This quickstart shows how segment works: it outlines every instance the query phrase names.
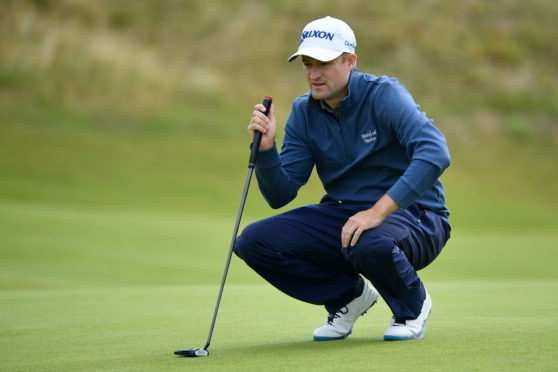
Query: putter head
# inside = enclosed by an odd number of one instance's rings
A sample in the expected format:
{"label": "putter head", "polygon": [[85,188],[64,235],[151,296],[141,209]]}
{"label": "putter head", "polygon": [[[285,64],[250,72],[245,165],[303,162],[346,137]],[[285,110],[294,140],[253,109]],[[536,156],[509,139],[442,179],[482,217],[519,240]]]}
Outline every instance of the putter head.
{"label": "putter head", "polygon": [[206,349],[196,349],[176,350],[173,354],[183,357],[204,357],[209,355],[209,353]]}

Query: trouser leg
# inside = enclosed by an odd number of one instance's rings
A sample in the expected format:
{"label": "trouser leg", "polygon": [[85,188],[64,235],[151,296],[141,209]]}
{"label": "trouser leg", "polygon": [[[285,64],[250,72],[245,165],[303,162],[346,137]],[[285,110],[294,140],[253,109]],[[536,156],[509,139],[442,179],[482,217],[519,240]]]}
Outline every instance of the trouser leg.
{"label": "trouser leg", "polygon": [[431,263],[439,253],[449,237],[449,227],[438,215],[420,210],[415,204],[406,210],[399,210],[387,218],[379,227],[363,232],[356,246],[345,249],[341,248],[340,236],[342,227],[348,218],[358,211],[333,203],[325,203],[300,208],[254,223],[246,227],[235,243],[235,253],[260,275],[284,293],[303,301],[315,304],[324,304],[330,312],[344,305],[359,295],[362,288],[361,274],[371,281],[391,309],[395,317],[400,320],[415,319],[420,312],[425,294],[424,288],[416,271]]}
{"label": "trouser leg", "polygon": [[328,311],[336,310],[358,296],[362,290],[362,280],[351,264],[345,260],[340,250],[340,242],[341,228],[348,217],[345,211],[321,204],[303,207],[256,222],[247,226],[236,240],[235,253],[267,281],[283,292],[297,299],[314,304],[325,305]]}
{"label": "trouser leg", "polygon": [[449,237],[449,226],[438,216],[433,213],[419,209],[415,204],[406,210],[400,210],[391,215],[379,227],[364,232],[356,245],[344,251],[345,258],[352,263],[356,270],[368,278],[380,293],[398,320],[416,319],[420,313],[425,296],[425,291],[416,271],[431,263],[439,253]]}

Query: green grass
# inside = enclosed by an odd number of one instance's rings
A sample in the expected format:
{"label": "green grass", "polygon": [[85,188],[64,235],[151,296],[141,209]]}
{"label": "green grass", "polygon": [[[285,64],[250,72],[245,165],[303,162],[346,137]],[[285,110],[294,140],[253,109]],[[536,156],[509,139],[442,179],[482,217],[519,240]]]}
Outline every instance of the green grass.
{"label": "green grass", "polygon": [[511,232],[457,231],[437,261],[421,273],[433,298],[434,308],[425,339],[416,342],[394,343],[382,342],[382,335],[391,315],[383,301],[358,322],[351,338],[340,342],[320,343],[311,341],[311,332],[325,320],[324,309],[293,300],[273,289],[235,257],[232,263],[209,358],[181,359],[172,356],[173,349],[202,347],[206,340],[232,230],[233,217],[185,213],[122,209],[87,205],[1,201],[0,206],[0,353],[4,370],[17,371],[100,370],[279,370],[374,370],[399,369],[474,371],[550,370],[558,360],[556,333],[558,290],[556,243],[558,235],[554,230]]}
{"label": "green grass", "polygon": [[[220,277],[231,238],[236,210],[227,215],[205,214],[193,211],[183,212],[139,210],[83,205],[11,201],[0,201],[0,290],[39,289],[92,288],[118,286],[161,286],[189,284],[214,284]],[[452,238],[434,265],[425,269],[422,274],[426,279],[445,280],[484,279],[489,280],[557,280],[558,253],[556,254],[558,231],[551,229],[543,229],[516,231],[494,229],[490,231],[462,230],[458,224],[452,232]],[[240,283],[253,283],[257,276],[242,265],[233,275]],[[253,220],[248,214],[242,221],[241,227]]]}
{"label": "green grass", "polygon": [[[120,370],[386,370],[467,371],[554,370],[557,363],[558,211],[557,53],[552,37],[557,30],[555,1],[510,2],[505,0],[456,2],[395,0],[381,5],[360,0],[309,2],[224,0],[210,6],[203,2],[7,0],[0,10],[0,354],[1,371]],[[358,322],[353,335],[342,342],[318,343],[310,341],[311,332],[325,321],[323,309],[294,301],[270,287],[238,259],[233,260],[209,358],[181,359],[172,356],[173,349],[200,347],[205,343],[240,197],[248,159],[247,123],[253,106],[265,95],[273,95],[279,122],[285,122],[292,98],[307,90],[298,66],[286,62],[306,21],[327,14],[348,20],[358,36],[359,71],[399,77],[447,137],[453,163],[443,176],[453,229],[451,240],[435,263],[421,272],[435,304],[424,341],[390,344],[380,340],[390,315],[383,302]],[[286,209],[318,201],[324,190],[314,176],[295,202],[278,211],[269,210],[253,181],[241,225]]]}
{"label": "green grass", "polygon": [[[128,128],[95,127],[92,119],[72,112],[50,116],[48,111],[35,111],[38,121],[24,119],[3,121],[0,131],[0,355],[5,370],[261,370],[411,369],[436,370],[549,370],[557,363],[555,334],[558,276],[557,234],[555,149],[536,137],[523,142],[486,139],[486,145],[472,151],[464,141],[453,146],[453,165],[444,176],[453,227],[451,240],[435,263],[420,273],[435,301],[425,340],[406,343],[386,343],[380,340],[390,315],[383,302],[358,323],[354,334],[346,341],[323,344],[310,341],[311,331],[322,324],[326,316],[321,308],[303,304],[278,293],[237,259],[233,261],[209,358],[180,360],[171,355],[174,349],[204,346],[236,214],[248,158],[247,139],[227,135],[217,141],[200,134],[190,136],[170,120],[164,121],[168,130],[155,133],[144,127],[134,129],[131,117]],[[243,225],[272,213],[259,194],[254,179],[245,210]],[[323,192],[315,177],[292,206],[317,201]]]}
{"label": "green grass", "polygon": [[389,321],[388,307],[382,302],[357,322],[353,334],[347,340],[332,342],[312,342],[310,333],[326,319],[322,308],[291,300],[264,284],[238,284],[233,278],[226,288],[208,358],[178,359],[171,354],[175,349],[204,347],[218,285],[196,285],[123,288],[1,291],[0,297],[2,340],[0,353],[5,371],[28,371],[32,370],[165,371],[193,370],[206,371],[232,370],[236,371],[347,370],[494,371],[548,371],[554,368],[558,358],[556,332],[558,297],[558,281],[430,281],[429,287],[434,303],[425,338],[419,341],[397,343],[382,341],[383,332]]}

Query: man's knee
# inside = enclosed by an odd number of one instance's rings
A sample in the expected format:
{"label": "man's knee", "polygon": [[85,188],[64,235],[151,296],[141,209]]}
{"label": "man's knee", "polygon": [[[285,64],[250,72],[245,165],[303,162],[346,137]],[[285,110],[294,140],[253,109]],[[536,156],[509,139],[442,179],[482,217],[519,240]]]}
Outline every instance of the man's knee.
{"label": "man's knee", "polygon": [[246,261],[252,255],[253,249],[257,244],[258,235],[257,230],[253,225],[255,224],[251,224],[246,226],[240,235],[236,239],[234,246],[234,251],[237,256]]}
{"label": "man's knee", "polygon": [[269,244],[265,244],[274,238],[272,238],[273,224],[268,220],[264,219],[264,220],[257,221],[245,227],[240,235],[236,239],[234,247],[235,254],[246,262],[249,262],[253,259],[260,260],[265,255],[269,254],[268,250],[270,249]]}

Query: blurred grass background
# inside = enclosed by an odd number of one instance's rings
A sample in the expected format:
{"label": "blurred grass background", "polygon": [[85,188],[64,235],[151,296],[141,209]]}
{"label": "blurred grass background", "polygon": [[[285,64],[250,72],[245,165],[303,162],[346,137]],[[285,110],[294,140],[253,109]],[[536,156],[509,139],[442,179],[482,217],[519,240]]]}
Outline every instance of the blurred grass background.
{"label": "blurred grass background", "polygon": [[[0,355],[5,370],[177,370],[192,367],[168,356],[176,347],[196,347],[206,336],[247,169],[249,139],[246,130],[253,106],[265,95],[273,95],[279,122],[285,122],[293,98],[307,91],[299,63],[287,64],[286,59],[296,48],[302,27],[312,19],[328,15],[346,20],[356,32],[359,71],[398,77],[447,137],[453,163],[443,176],[453,229],[452,238],[436,262],[421,272],[438,308],[429,326],[429,338],[412,345],[379,343],[389,313],[382,304],[347,342],[318,346],[306,339],[324,311],[292,300],[274,290],[236,258],[232,262],[217,330],[215,354],[195,366],[203,370],[282,368],[288,360],[295,369],[306,365],[326,370],[340,364],[354,370],[372,368],[370,357],[379,369],[435,369],[442,365],[455,370],[550,370],[556,363],[556,285],[558,278],[558,48],[558,4],[551,0],[509,0],[453,2],[437,0],[347,1],[135,0],[3,0],[0,4]],[[242,224],[276,213],[266,205],[253,180]],[[281,210],[319,201],[324,191],[314,176],[295,201]],[[240,325],[251,322],[248,332]]]}
{"label": "blurred grass background", "polygon": [[[292,99],[308,90],[298,64],[288,64],[285,59],[295,50],[302,27],[310,20],[330,14],[348,21],[357,35],[359,71],[398,77],[447,137],[453,162],[443,177],[454,231],[455,252],[443,273],[454,273],[464,259],[473,262],[488,246],[478,233],[493,236],[500,252],[510,251],[500,238],[551,235],[541,244],[555,264],[558,175],[558,44],[552,39],[558,32],[558,5],[551,0],[446,2],[438,0],[408,1],[214,1],[161,1],[4,0],[0,9],[0,193],[4,276],[1,285],[6,288],[38,285],[40,280],[27,282],[12,269],[21,258],[12,255],[27,244],[31,253],[45,243],[44,236],[33,242],[19,242],[49,229],[44,220],[66,226],[96,218],[107,222],[114,215],[113,234],[105,222],[97,234],[75,233],[95,250],[101,248],[99,238],[112,253],[122,249],[122,256],[133,256],[133,247],[122,248],[122,229],[161,228],[157,233],[160,238],[195,225],[209,234],[218,226],[225,238],[232,228],[245,175],[249,141],[245,129],[253,107],[265,95],[274,96],[279,122],[286,120]],[[275,213],[264,202],[253,182],[245,212],[246,222]],[[324,192],[315,176],[288,208],[318,201]],[[518,254],[517,268],[531,252],[535,239],[513,239],[509,243],[525,242],[512,251]],[[180,238],[182,247],[201,238],[185,231]],[[529,275],[556,276],[551,270],[532,268]],[[58,262],[45,245],[43,253],[47,262]],[[462,275],[491,275],[490,267]],[[141,282],[141,268],[135,267],[130,275]],[[218,244],[217,253],[229,246],[226,238]],[[154,250],[142,268],[147,269],[152,258],[161,253]],[[91,282],[104,283],[94,273]],[[54,278],[62,272],[50,268]],[[99,260],[99,271],[108,263]],[[160,276],[174,275],[162,269]]]}

